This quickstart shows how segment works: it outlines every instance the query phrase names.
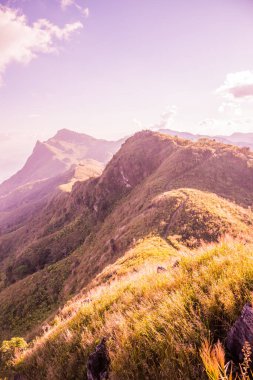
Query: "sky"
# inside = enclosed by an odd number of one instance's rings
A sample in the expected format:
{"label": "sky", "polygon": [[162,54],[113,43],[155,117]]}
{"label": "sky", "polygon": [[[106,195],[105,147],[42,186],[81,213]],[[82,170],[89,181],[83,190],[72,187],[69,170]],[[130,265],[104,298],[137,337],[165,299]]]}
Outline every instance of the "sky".
{"label": "sky", "polygon": [[253,25],[253,0],[105,0],[0,0],[0,182],[20,168],[32,150],[36,140],[45,140],[53,136],[57,130],[65,128],[89,134],[95,137],[110,139],[117,139],[143,129],[171,128],[175,130],[214,135],[219,134],[229,135],[236,131],[253,133],[253,51],[252,47]]}

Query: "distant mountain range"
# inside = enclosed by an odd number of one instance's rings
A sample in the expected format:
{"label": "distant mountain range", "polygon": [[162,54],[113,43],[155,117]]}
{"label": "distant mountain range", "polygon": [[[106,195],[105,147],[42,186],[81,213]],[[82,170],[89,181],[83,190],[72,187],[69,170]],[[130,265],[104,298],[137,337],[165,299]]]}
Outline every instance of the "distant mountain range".
{"label": "distant mountain range", "polygon": [[242,133],[238,132],[231,134],[233,135],[225,136],[222,135],[212,136],[198,134],[194,134],[187,132],[181,132],[168,129],[160,129],[159,132],[171,135],[172,136],[177,136],[194,141],[196,141],[201,138],[205,138],[214,139],[217,141],[225,143],[244,147],[248,147],[252,149],[253,149],[253,133]]}

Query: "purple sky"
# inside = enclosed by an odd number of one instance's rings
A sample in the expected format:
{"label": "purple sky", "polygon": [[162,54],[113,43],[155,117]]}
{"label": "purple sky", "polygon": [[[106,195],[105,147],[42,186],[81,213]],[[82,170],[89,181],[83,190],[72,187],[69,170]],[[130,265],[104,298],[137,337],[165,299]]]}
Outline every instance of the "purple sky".
{"label": "purple sky", "polygon": [[252,47],[253,25],[253,0],[245,0],[67,0],[7,0],[0,3],[0,180],[14,172],[24,161],[37,139],[45,140],[55,134],[58,129],[67,128],[100,137],[114,139],[130,134],[139,129],[163,126],[178,130],[212,134],[230,134],[235,131],[253,132],[253,51]]}

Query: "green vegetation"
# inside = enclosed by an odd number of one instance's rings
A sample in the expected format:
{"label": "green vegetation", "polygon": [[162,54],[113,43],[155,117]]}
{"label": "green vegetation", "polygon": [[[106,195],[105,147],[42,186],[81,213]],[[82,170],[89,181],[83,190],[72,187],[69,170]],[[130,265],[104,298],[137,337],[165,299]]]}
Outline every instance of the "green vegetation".
{"label": "green vegetation", "polygon": [[16,356],[20,355],[27,348],[27,344],[25,340],[23,338],[17,337],[13,337],[11,340],[7,341],[3,341],[1,346],[0,349],[0,365],[2,368],[2,372],[8,371],[9,370],[13,367]]}
{"label": "green vegetation", "polygon": [[7,339],[11,336],[20,334],[24,335],[36,328],[59,307],[61,302],[60,293],[64,281],[71,272],[71,262],[67,259],[62,261],[30,276],[10,286],[0,293],[0,302],[1,306],[0,319],[0,324],[2,327],[0,334],[0,339]]}

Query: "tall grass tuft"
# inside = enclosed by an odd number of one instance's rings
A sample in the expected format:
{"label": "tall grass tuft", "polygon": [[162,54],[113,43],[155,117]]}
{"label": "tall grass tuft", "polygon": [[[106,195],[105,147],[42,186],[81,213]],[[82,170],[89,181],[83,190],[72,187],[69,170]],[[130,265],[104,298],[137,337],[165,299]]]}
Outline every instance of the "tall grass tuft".
{"label": "tall grass tuft", "polygon": [[246,341],[244,346],[242,350],[244,357],[243,363],[239,364],[238,368],[231,362],[226,363],[225,358],[225,352],[223,346],[219,340],[213,347],[208,340],[204,340],[200,352],[200,356],[202,361],[209,380],[252,380],[252,373],[250,369],[251,357],[252,350],[250,344]]}

